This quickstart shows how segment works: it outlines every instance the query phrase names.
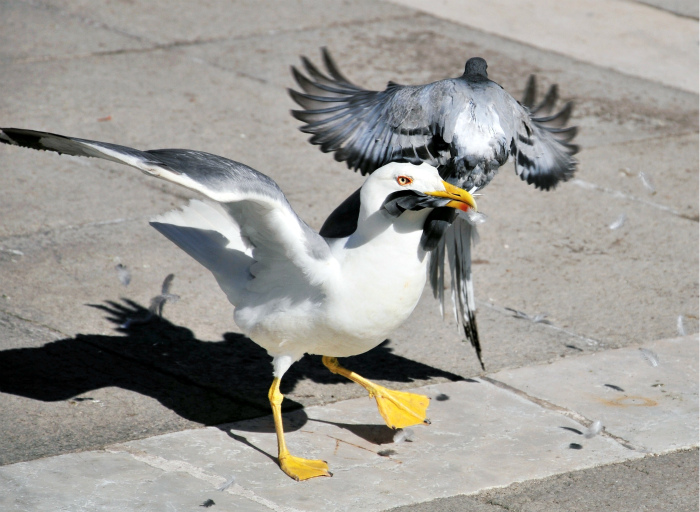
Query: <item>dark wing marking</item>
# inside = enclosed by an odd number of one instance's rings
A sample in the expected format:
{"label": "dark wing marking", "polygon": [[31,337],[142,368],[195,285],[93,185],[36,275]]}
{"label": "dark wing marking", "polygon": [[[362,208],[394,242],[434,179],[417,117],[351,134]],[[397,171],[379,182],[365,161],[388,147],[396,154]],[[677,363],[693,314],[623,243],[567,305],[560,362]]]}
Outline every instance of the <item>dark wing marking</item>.
{"label": "dark wing marking", "polygon": [[348,237],[356,231],[361,204],[360,197],[361,188],[357,190],[342,202],[329,216],[324,223],[319,232],[320,235],[326,238],[343,238]]}

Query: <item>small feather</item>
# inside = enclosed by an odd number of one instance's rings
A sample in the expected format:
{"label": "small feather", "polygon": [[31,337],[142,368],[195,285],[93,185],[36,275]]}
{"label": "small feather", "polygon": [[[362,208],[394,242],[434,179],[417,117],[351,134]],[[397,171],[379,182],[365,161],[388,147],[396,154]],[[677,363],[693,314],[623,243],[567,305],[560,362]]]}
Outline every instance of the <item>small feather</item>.
{"label": "small feather", "polygon": [[650,350],[645,348],[639,348],[640,352],[643,358],[653,367],[659,367],[659,360],[657,354]]}
{"label": "small feather", "polygon": [[485,214],[472,210],[474,209],[469,209],[468,211],[460,214],[461,215],[466,215],[470,224],[475,225],[479,225],[484,223],[487,221],[487,217]]}
{"label": "small feather", "polygon": [[616,230],[622,227],[625,223],[627,219],[626,213],[622,213],[617,219],[608,226],[610,230]]}
{"label": "small feather", "polygon": [[604,384],[604,386],[605,386],[620,392],[624,392],[624,389],[618,386],[611,384]]}
{"label": "small feather", "polygon": [[546,318],[547,314],[538,314],[531,318],[534,324],[535,323],[551,324],[551,321],[547,320]]}
{"label": "small feather", "polygon": [[131,274],[128,268],[120,263],[114,267],[117,273],[117,276],[121,284],[125,286],[129,285],[131,281]]}
{"label": "small feather", "polygon": [[506,307],[505,309],[512,312],[514,317],[520,319],[529,320],[535,323],[541,323],[551,325],[551,321],[546,319],[547,315],[548,314],[542,313],[532,316],[531,316],[521,311],[515,310],[516,309]]}
{"label": "small feather", "polygon": [[594,437],[601,432],[603,426],[601,420],[597,420],[590,425],[583,434],[586,439],[590,439]]}
{"label": "small feather", "polygon": [[679,315],[677,319],[677,329],[679,336],[685,336],[686,334],[686,330],[684,324],[684,320],[683,315]]}
{"label": "small feather", "polygon": [[170,288],[172,284],[172,282],[174,278],[174,274],[171,273],[165,278],[162,285],[161,292],[164,295],[169,294]]}
{"label": "small feather", "polygon": [[235,476],[233,476],[223,484],[217,488],[220,491],[225,491],[235,483]]}
{"label": "small feather", "polygon": [[162,317],[164,306],[166,302],[176,303],[181,297],[178,295],[169,293],[172,282],[174,278],[174,274],[169,274],[165,279],[162,285],[162,293],[152,298],[150,303],[149,312],[154,315],[156,314]]}
{"label": "small feather", "polygon": [[162,317],[164,306],[166,302],[176,303],[181,297],[178,295],[169,293],[172,282],[174,278],[174,274],[169,274],[165,279],[161,288],[162,293],[152,298],[147,313],[141,317],[130,317],[119,327],[123,329],[128,329],[134,325],[149,323],[155,315]]}
{"label": "small feather", "polygon": [[403,442],[413,442],[414,438],[414,431],[408,427],[403,429],[398,429],[396,433],[395,433],[393,437],[393,441],[395,444],[399,444]]}
{"label": "small feather", "polygon": [[654,185],[649,176],[648,176],[642,171],[640,171],[638,175],[643,185],[649,192],[652,195],[656,193],[656,190]]}

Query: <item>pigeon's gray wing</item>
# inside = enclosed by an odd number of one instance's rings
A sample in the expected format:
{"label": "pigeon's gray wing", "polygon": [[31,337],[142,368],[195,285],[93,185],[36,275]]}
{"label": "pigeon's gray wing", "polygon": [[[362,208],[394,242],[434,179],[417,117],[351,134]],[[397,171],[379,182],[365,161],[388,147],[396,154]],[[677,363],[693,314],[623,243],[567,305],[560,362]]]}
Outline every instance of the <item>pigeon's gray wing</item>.
{"label": "pigeon's gray wing", "polygon": [[[296,215],[278,185],[269,177],[243,164],[215,155],[191,150],[165,149],[144,151],[117,145],[30,130],[2,128],[0,132],[0,142],[70,155],[102,158],[134,167],[149,175],[164,179],[196,191],[218,203],[217,208],[187,207],[181,212],[166,214],[157,223],[170,222],[170,228],[156,228],[215,273],[224,273],[219,266],[222,261],[238,261],[249,265],[245,272],[232,270],[231,274],[256,277],[245,285],[264,293],[261,288],[278,286],[278,282],[264,272],[268,262],[282,259],[298,271],[291,273],[302,281],[315,279],[319,272],[326,272],[328,267],[326,263],[331,256],[327,242]],[[223,254],[233,244],[232,250],[240,252],[237,258]],[[202,253],[204,241],[213,253]],[[241,283],[229,283],[229,288],[237,286]]]}
{"label": "pigeon's gray wing", "polygon": [[424,161],[436,167],[447,162],[450,157],[449,141],[445,141],[443,134],[450,129],[446,124],[453,119],[451,94],[452,80],[446,80],[422,86],[403,86],[390,82],[385,91],[369,91],[350,83],[339,71],[324,47],[323,55],[328,75],[321,72],[307,58],[301,58],[308,77],[292,66],[292,74],[304,93],[289,89],[290,96],[305,110],[293,110],[292,115],[306,124],[299,129],[312,135],[310,142],[319,146],[323,152],[333,152],[336,161],[346,161],[348,167],[366,174],[392,161],[404,160],[416,163]]}
{"label": "pigeon's gray wing", "polygon": [[513,133],[510,150],[515,162],[516,173],[526,182],[544,190],[552,189],[560,182],[569,180],[575,172],[577,163],[574,156],[579,150],[578,146],[570,143],[577,133],[577,127],[567,125],[573,109],[573,102],[566,103],[562,109],[557,112],[553,111],[558,98],[558,88],[555,84],[551,86],[541,103],[535,106],[536,92],[536,84],[535,77],[531,75],[526,88],[521,106],[515,107]]}

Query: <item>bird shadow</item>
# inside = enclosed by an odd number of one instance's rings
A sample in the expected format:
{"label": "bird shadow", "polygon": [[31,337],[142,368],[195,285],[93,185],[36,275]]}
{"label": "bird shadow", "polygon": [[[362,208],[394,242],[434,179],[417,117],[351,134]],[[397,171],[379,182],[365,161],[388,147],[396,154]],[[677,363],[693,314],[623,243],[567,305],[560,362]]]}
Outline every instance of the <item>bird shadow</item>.
{"label": "bird shadow", "polygon": [[[116,335],[82,334],[48,343],[40,347],[18,348],[0,351],[0,392],[46,402],[62,401],[105,387],[118,387],[151,397],[183,418],[205,425],[219,425],[269,415],[270,409],[267,395],[272,379],[271,359],[264,350],[242,334],[226,333],[220,341],[197,340],[190,330],[155,315],[145,322],[132,321],[148,317],[148,309],[129,299],[88,306],[98,309],[116,326]],[[342,360],[350,367],[367,378],[403,382],[439,378],[457,381],[462,377],[392,353],[387,341],[367,353]],[[284,375],[281,392],[290,394],[301,380],[308,379],[320,384],[332,383],[355,384],[325,369],[319,357],[306,355]],[[302,410],[295,415],[289,430],[300,428],[308,419]],[[283,404],[284,412],[301,409],[302,404],[286,398]],[[353,425],[354,429],[363,437],[361,426]]]}

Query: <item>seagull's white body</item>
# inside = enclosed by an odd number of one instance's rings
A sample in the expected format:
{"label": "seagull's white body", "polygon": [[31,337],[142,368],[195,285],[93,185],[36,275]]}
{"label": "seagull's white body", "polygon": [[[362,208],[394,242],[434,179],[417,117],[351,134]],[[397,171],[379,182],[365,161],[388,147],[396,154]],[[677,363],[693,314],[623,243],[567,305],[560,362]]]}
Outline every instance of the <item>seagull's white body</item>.
{"label": "seagull's white body", "polygon": [[79,156],[98,157],[135,167],[146,173],[202,193],[208,201],[193,200],[186,206],[153,219],[152,225],[211,272],[235,308],[234,320],[243,332],[272,355],[275,375],[269,394],[278,441],[278,458],[283,471],[297,480],[329,475],[327,463],[291,456],[286,446],[282,424],[280,380],[291,364],[307,353],[323,355],[323,363],[334,373],[341,374],[365,387],[377,401],[379,412],[390,427],[399,428],[426,421],[427,397],[382,388],[339,365],[337,357],[360,354],[378,345],[413,312],[426,282],[427,256],[421,245],[423,226],[433,208],[450,207],[465,211],[476,206],[470,194],[441,180],[436,169],[427,164],[391,163],[373,172],[361,189],[358,221],[353,234],[340,238],[325,238],[312,230],[298,217],[275,182],[250,167],[218,156],[190,150],[171,149],[142,151],[117,145],[29,130],[0,128],[0,142]]}
{"label": "seagull's white body", "polygon": [[[204,229],[221,234],[228,240],[226,251],[239,251],[248,257],[237,265],[218,268],[222,258],[213,250],[202,263],[212,271],[235,307],[234,320],[243,333],[268,351],[275,359],[275,374],[281,374],[305,353],[342,357],[360,354],[376,346],[410,316],[421,296],[427,276],[427,257],[420,245],[423,224],[430,210],[406,211],[396,219],[380,208],[388,194],[399,189],[392,177],[407,166],[412,174],[423,173],[432,178],[425,183],[425,190],[443,187],[435,169],[426,164],[419,166],[392,163],[382,172],[373,174],[363,186],[358,230],[348,237],[326,240],[330,251],[321,258],[310,258],[298,253],[289,258],[272,258],[258,241],[257,251],[240,233],[241,228],[222,205],[193,201],[185,208],[154,218],[153,225],[186,251],[189,247],[188,228]],[[293,230],[297,220],[274,212],[258,213],[276,216],[275,226],[289,224],[288,229]],[[186,228],[175,233],[162,225]],[[278,243],[277,237],[270,234],[271,244]]]}
{"label": "seagull's white body", "polygon": [[[376,346],[409,317],[418,302],[424,287],[427,273],[425,253],[417,249],[420,240],[422,223],[417,224],[415,219],[399,219],[395,225],[390,225],[388,219],[382,218],[380,222],[386,224],[385,229],[371,240],[371,244],[354,245],[360,234],[334,241],[331,245],[332,258],[328,261],[324,276],[319,284],[298,283],[300,289],[306,289],[306,297],[293,301],[283,297],[276,297],[279,307],[270,312],[265,289],[249,293],[246,301],[237,307],[234,313],[235,322],[249,337],[262,346],[272,355],[295,361],[305,353],[342,357],[361,354]],[[425,212],[408,212],[410,217],[426,217]]]}

